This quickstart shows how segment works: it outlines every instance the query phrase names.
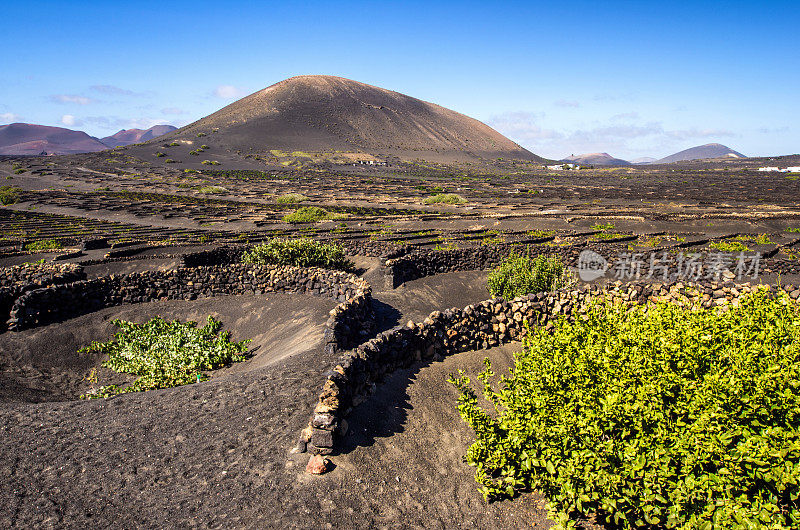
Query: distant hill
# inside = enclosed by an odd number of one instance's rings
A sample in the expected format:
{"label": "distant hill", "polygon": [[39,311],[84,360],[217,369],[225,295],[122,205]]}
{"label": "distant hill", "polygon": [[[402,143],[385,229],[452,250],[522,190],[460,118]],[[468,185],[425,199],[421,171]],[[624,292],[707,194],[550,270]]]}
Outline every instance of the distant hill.
{"label": "distant hill", "polygon": [[660,164],[669,163],[692,160],[727,158],[737,159],[735,158],[748,158],[744,155],[735,151],[728,147],[717,143],[712,143],[690,148],[658,160],[654,163]]}
{"label": "distant hill", "polygon": [[443,163],[503,158],[542,162],[543,160],[479,121],[443,107],[392,91],[339,77],[316,75],[306,75],[287,79],[237,101],[214,113],[168,135],[170,140],[182,140],[187,144],[196,143],[198,134],[209,135],[201,141],[212,149],[221,148],[227,151],[250,151],[265,153],[275,150],[286,152],[330,153],[334,152],[366,154],[380,158],[393,157],[409,161],[419,159]]}
{"label": "distant hill", "polygon": [[652,157],[641,157],[630,161],[633,165],[640,164],[645,164],[652,163],[657,161],[657,159]]}
{"label": "distant hill", "polygon": [[107,146],[84,132],[64,128],[22,123],[14,123],[7,125],[0,126],[0,154],[5,155],[69,154],[101,151],[107,149]]}
{"label": "distant hill", "polygon": [[124,129],[110,136],[102,138],[99,141],[108,147],[124,146],[136,143],[141,143],[163,135],[178,129],[171,125],[157,125],[145,130],[139,129]]}
{"label": "distant hill", "polygon": [[562,162],[567,162],[585,165],[606,166],[628,166],[632,164],[627,161],[613,157],[607,153],[587,153],[589,154],[572,155],[563,159]]}

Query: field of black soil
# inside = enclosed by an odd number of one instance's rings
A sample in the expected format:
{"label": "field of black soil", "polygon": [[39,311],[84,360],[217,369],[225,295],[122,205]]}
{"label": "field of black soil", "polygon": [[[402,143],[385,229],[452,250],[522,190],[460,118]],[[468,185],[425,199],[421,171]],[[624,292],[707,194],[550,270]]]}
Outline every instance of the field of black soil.
{"label": "field of black soil", "polygon": [[[289,292],[216,295],[209,291],[197,296],[113,305],[21,331],[0,331],[0,476],[0,526],[9,528],[162,527],[548,528],[543,498],[527,493],[511,501],[488,503],[481,497],[471,468],[460,460],[473,436],[456,411],[456,390],[446,379],[460,368],[476,373],[488,355],[499,370],[510,365],[518,343],[469,351],[391,372],[349,416],[349,425],[325,475],[306,474],[309,453],[291,453],[339,356],[329,351],[331,311],[342,300]],[[592,250],[612,264],[622,256],[647,264],[722,253],[760,266],[750,281],[798,283],[800,276],[800,179],[729,164],[652,166],[554,172],[533,161],[451,165],[396,161],[384,167],[366,167],[329,159],[309,165],[307,153],[227,151],[208,134],[189,143],[155,142],[98,153],[54,157],[1,159],[0,269],[28,263],[78,267],[89,281],[203,265],[205,260],[276,238],[307,238],[339,244],[354,263],[353,273],[370,284],[376,325],[358,336],[362,342],[410,321],[422,322],[431,312],[459,308],[488,299],[486,263],[514,252],[556,255],[574,267],[582,250]],[[214,371],[208,381],[106,399],[80,400],[101,381],[125,383],[129,378],[103,367],[104,356],[77,352],[95,340],[107,340],[114,334],[113,318],[142,322],[156,316],[202,322],[210,315],[219,318],[235,340],[252,340],[247,360]],[[16,297],[41,286],[9,284]],[[210,147],[192,155],[201,143]]]}

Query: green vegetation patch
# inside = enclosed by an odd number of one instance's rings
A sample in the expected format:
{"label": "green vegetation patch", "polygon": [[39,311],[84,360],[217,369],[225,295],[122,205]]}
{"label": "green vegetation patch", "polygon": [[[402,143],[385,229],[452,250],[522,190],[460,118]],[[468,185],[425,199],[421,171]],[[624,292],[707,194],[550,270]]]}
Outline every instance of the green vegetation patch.
{"label": "green vegetation patch", "polygon": [[721,241],[717,242],[711,242],[709,245],[710,248],[723,252],[737,252],[748,251],[750,250],[746,245],[739,241]]}
{"label": "green vegetation patch", "polygon": [[423,200],[423,203],[428,205],[433,204],[447,204],[456,205],[465,203],[467,201],[462,197],[453,193],[441,193],[428,197]]}
{"label": "green vegetation patch", "polygon": [[243,263],[258,264],[268,264],[289,265],[301,267],[321,267],[330,269],[349,270],[355,264],[346,258],[344,252],[340,246],[333,244],[325,244],[307,238],[293,239],[276,239],[256,246],[243,254],[242,259]]}
{"label": "green vegetation patch", "polygon": [[57,250],[63,248],[63,244],[59,241],[55,239],[41,239],[43,240],[38,240],[27,243],[24,248],[28,251],[40,251]]}
{"label": "green vegetation patch", "polygon": [[222,187],[218,186],[204,186],[196,190],[200,193],[209,194],[218,194],[227,193],[228,190]]}
{"label": "green vegetation patch", "polygon": [[526,256],[521,256],[512,254],[499,265],[489,272],[487,281],[489,293],[493,296],[500,296],[510,299],[532,293],[545,292],[564,287],[574,282],[573,276],[558,257],[537,256],[533,258]]}
{"label": "green vegetation patch", "polygon": [[111,397],[118,394],[179,386],[209,379],[203,372],[245,360],[245,354],[250,341],[232,342],[228,331],[221,331],[222,323],[209,316],[206,325],[198,329],[196,322],[167,321],[158,316],[143,324],[119,320],[112,321],[120,330],[110,342],[94,342],[88,347],[81,349],[78,353],[101,353],[110,355],[108,359],[102,365],[116,372],[136,375],[136,379],[126,386],[110,385],[100,387],[97,391],[81,396],[87,398]]}
{"label": "green vegetation patch", "polygon": [[465,373],[450,379],[459,389],[458,410],[477,435],[464,460],[476,468],[476,478],[486,498],[501,498],[534,488],[545,495],[558,528],[573,527],[575,515],[596,513],[621,528],[797,528],[800,523],[800,309],[782,290],[772,300],[764,290],[740,299],[739,305],[706,310],[661,302],[630,308],[609,302],[597,302],[573,322],[561,319],[551,332],[532,328],[508,375],[501,378],[498,391],[494,389],[490,362],[479,376],[485,398],[494,406],[491,412],[482,409]]}
{"label": "green vegetation patch", "polygon": [[309,207],[302,207],[293,212],[288,214],[283,217],[283,221],[294,224],[305,223],[312,223],[323,220],[336,218],[338,215],[316,206],[311,206]]}
{"label": "green vegetation patch", "polygon": [[305,195],[298,193],[290,193],[281,196],[276,199],[276,202],[280,204],[290,204],[302,202],[309,200]]}
{"label": "green vegetation patch", "polygon": [[0,186],[0,204],[7,205],[13,204],[19,202],[19,192],[22,192],[21,188],[10,186]]}

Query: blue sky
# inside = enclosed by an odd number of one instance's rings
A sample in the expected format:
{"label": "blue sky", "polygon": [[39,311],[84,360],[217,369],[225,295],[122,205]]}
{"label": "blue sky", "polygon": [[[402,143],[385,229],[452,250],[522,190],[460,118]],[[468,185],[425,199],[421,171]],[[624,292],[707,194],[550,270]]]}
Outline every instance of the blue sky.
{"label": "blue sky", "polygon": [[484,121],[537,154],[558,158],[574,153],[605,151],[622,158],[660,157],[701,143],[720,142],[751,156],[800,153],[800,2],[596,2],[338,2],[80,2],[8,2],[0,8],[4,21],[4,52],[0,58],[0,124],[16,121],[65,126],[103,137],[122,129],[164,123],[182,125],[203,117],[240,97],[296,74],[340,75],[431,101]]}

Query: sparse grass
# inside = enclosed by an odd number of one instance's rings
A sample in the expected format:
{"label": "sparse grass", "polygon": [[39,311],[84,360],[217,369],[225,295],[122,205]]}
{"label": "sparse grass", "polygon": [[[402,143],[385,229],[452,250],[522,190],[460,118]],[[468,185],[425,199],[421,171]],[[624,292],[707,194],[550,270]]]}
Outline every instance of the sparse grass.
{"label": "sparse grass", "polygon": [[423,203],[427,205],[434,204],[446,204],[455,205],[462,204],[467,202],[464,198],[456,194],[452,193],[440,193],[435,195],[428,197],[423,200]]}
{"label": "sparse grass", "polygon": [[309,200],[305,195],[298,193],[290,193],[281,196],[276,199],[276,202],[280,204],[290,204],[302,202]]}
{"label": "sparse grass", "polygon": [[800,227],[790,227],[786,229],[786,232],[795,233],[800,233]]}

